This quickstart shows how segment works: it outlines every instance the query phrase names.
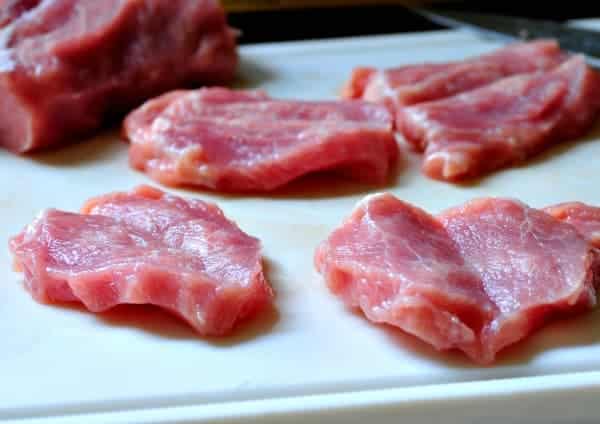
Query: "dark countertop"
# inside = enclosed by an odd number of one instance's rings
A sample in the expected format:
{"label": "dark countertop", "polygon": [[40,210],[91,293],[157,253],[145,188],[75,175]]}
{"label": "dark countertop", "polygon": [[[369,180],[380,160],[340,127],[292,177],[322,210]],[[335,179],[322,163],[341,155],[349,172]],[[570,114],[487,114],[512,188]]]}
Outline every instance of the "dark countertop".
{"label": "dark countertop", "polygon": [[[230,24],[243,32],[239,43],[251,43],[309,39],[420,31],[440,29],[441,27],[432,23],[400,6],[379,6],[375,7],[348,7],[235,13],[229,15]],[[542,6],[537,1],[535,8],[523,8],[523,4],[533,4],[534,2],[515,1],[478,1],[457,2],[452,4],[452,9],[468,10],[543,19],[562,20],[592,17],[600,17],[600,4],[590,1],[574,1],[566,7],[564,2],[547,2]]]}

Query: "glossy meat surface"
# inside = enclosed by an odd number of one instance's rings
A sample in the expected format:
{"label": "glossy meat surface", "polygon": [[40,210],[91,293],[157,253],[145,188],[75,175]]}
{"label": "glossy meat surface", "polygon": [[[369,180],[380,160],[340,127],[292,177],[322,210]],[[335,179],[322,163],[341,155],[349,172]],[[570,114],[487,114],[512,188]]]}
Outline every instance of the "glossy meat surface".
{"label": "glossy meat surface", "polygon": [[568,202],[544,208],[544,211],[550,214],[556,218],[572,225],[587,239],[598,248],[600,249],[600,208],[592,206],[579,202]]}
{"label": "glossy meat surface", "polygon": [[565,58],[556,42],[548,40],[516,43],[481,56],[454,62],[417,64],[382,70],[371,68],[356,68],[343,91],[343,97],[386,103],[393,109],[399,107],[443,98],[489,84],[507,76],[552,69]]}
{"label": "glossy meat surface", "polygon": [[360,308],[370,320],[394,325],[428,342],[438,349],[459,348],[475,358],[478,354],[478,337],[483,326],[492,316],[495,306],[489,302],[477,275],[471,271],[461,256],[457,245],[452,241],[444,227],[433,217],[426,212],[394,198],[391,194],[368,196],[361,202],[350,217],[318,248],[315,260],[317,268],[323,275],[330,289],[344,300],[347,305]]}
{"label": "glossy meat surface", "polygon": [[558,142],[578,137],[588,131],[600,112],[600,75],[586,65],[583,57],[575,56],[551,72],[511,77],[475,90],[437,101],[424,103],[400,109],[398,116],[398,127],[407,139],[419,150],[424,150],[423,172],[431,178],[450,181],[480,176],[496,169],[520,162]]}
{"label": "glossy meat surface", "polygon": [[181,317],[201,334],[218,335],[230,332],[238,321],[253,314],[270,303],[272,292],[263,275],[259,241],[243,232],[223,215],[218,206],[198,200],[186,200],[146,186],[140,186],[131,192],[110,194],[89,200],[79,214],[48,209],[9,242],[17,268],[23,271],[27,288],[35,299],[41,302],[80,301],[91,311],[100,312],[122,303],[158,305]]}
{"label": "glossy meat surface", "polygon": [[489,364],[503,348],[522,339],[557,313],[573,313],[592,307],[596,301],[595,286],[598,258],[593,247],[572,225],[560,221],[542,211],[531,208],[517,201],[504,199],[480,199],[447,211],[435,217],[388,194],[368,196],[360,203],[350,217],[319,246],[315,258],[316,265],[332,291],[343,299],[347,305],[360,308],[370,320],[394,325],[429,343],[439,350],[460,349],[476,362]]}
{"label": "glossy meat surface", "polygon": [[491,302],[497,306],[497,312],[493,320],[487,324],[481,336],[483,361],[492,360],[496,352],[524,338],[554,314],[565,311],[573,311],[594,306],[596,302],[594,266],[597,259],[593,252],[593,247],[580,235],[575,227],[557,220],[542,211],[531,208],[517,201],[502,199],[482,199],[469,202],[462,206],[443,212],[438,218],[459,247],[462,256],[480,276],[482,286]]}
{"label": "glossy meat surface", "polygon": [[398,152],[392,129],[391,116],[384,107],[357,101],[347,102],[324,101],[320,102],[273,100],[260,91],[235,91],[222,88],[212,88],[190,91],[175,91],[150,101],[129,115],[125,122],[124,131],[131,144],[129,155],[132,167],[142,170],[161,183],[174,186],[187,185],[227,191],[266,191],[275,189],[305,174],[317,171],[337,169],[363,181],[380,183],[387,179]]}
{"label": "glossy meat surface", "polygon": [[152,96],[185,84],[206,84],[229,81],[233,76],[237,63],[235,35],[227,25],[225,15],[217,0],[48,0],[10,0],[0,3],[0,145],[19,153],[67,143],[72,139],[97,129],[106,119],[117,116]]}

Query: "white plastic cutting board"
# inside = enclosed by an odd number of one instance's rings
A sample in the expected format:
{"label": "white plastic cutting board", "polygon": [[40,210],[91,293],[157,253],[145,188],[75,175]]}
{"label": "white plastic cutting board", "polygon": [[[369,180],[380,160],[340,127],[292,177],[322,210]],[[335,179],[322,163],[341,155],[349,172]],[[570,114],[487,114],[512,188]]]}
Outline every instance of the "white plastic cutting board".
{"label": "white plastic cutting board", "polygon": [[[408,335],[371,324],[362,317],[345,309],[328,291],[313,267],[313,250],[366,193],[387,190],[434,213],[477,196],[511,196],[537,207],[573,199],[600,205],[600,127],[579,141],[562,144],[519,168],[502,171],[460,188],[420,176],[418,156],[407,155],[392,186],[371,187],[334,177],[307,178],[275,194],[266,196],[224,196],[204,192],[178,191],[182,194],[215,201],[247,232],[261,238],[268,265],[268,277],[277,292],[277,310],[245,325],[230,338],[206,340],[198,337],[186,325],[160,311],[147,307],[122,308],[102,315],[91,314],[78,307],[43,306],[34,302],[22,287],[21,275],[11,272],[11,260],[6,248],[0,257],[0,419],[47,423],[271,422],[300,423],[311,417],[318,422],[360,423],[432,422],[441,418],[446,423],[482,422],[562,422],[574,419],[596,422],[600,414],[600,311],[550,325],[520,345],[508,349],[494,367],[476,368],[459,354],[440,354]],[[333,99],[355,65],[389,66],[419,62],[459,59],[494,49],[500,45],[463,32],[444,32],[242,47],[241,88],[262,88],[278,98]],[[8,240],[46,206],[75,211],[90,196],[152,182],[127,166],[127,146],[113,133],[54,152],[22,159],[0,150],[0,240]]]}

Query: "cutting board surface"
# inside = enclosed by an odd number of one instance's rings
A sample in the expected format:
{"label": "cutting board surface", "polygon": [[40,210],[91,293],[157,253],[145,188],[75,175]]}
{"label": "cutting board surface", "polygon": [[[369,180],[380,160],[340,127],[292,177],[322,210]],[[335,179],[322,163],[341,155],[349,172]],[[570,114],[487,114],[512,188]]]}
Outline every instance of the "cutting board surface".
{"label": "cutting board surface", "polygon": [[[7,248],[0,256],[0,336],[0,418],[206,403],[458,382],[600,370],[600,314],[596,312],[552,324],[520,344],[507,350],[493,368],[475,367],[458,353],[440,354],[419,341],[396,330],[370,324],[359,314],[349,311],[329,293],[313,266],[314,247],[349,213],[356,202],[367,194],[386,190],[433,213],[480,196],[515,197],[535,207],[576,199],[600,206],[600,125],[580,140],[564,143],[517,167],[459,186],[433,181],[419,174],[419,157],[406,152],[393,180],[385,186],[369,186],[332,176],[307,177],[275,193],[258,196],[223,195],[202,191],[170,190],[183,195],[216,202],[243,230],[262,239],[268,278],[277,292],[276,309],[239,328],[231,338],[202,339],[184,324],[155,308],[141,306],[120,308],[97,316],[77,306],[45,306],[35,303],[22,286],[22,275],[13,272]],[[238,88],[262,88],[277,98],[334,99],[355,65],[389,66],[421,62],[460,59],[495,49],[501,45],[466,33],[445,31],[434,33],[242,47]],[[127,147],[115,131],[56,151],[21,158],[0,150],[0,240],[7,241],[45,207],[75,211],[91,196],[154,182],[127,166]]]}

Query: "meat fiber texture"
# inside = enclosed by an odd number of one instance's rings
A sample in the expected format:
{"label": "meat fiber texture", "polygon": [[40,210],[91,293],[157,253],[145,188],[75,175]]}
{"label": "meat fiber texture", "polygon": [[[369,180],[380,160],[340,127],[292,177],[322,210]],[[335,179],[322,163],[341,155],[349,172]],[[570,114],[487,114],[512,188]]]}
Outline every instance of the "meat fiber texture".
{"label": "meat fiber texture", "polygon": [[399,109],[397,123],[398,128],[415,148],[424,151],[423,172],[431,178],[448,181],[456,181],[483,175],[493,170],[523,161],[558,142],[579,137],[586,133],[594,123],[600,111],[600,74],[590,68],[581,56],[575,56],[550,72],[515,76],[445,99],[423,103]]}
{"label": "meat fiber texture", "polygon": [[565,55],[554,40],[541,40],[513,44],[488,54],[462,61],[441,63],[429,63],[405,66],[384,70],[378,70],[374,68],[356,68],[343,90],[342,96],[346,98],[359,99],[376,102],[384,102],[394,110],[398,107],[439,99],[482,86],[511,75],[549,70],[556,66],[564,60]]}
{"label": "meat fiber texture", "polygon": [[600,260],[593,245],[588,242],[588,230],[557,219],[543,211],[531,208],[516,200],[491,198],[474,200],[434,216],[389,194],[379,194],[366,197],[346,221],[318,247],[315,258],[316,267],[324,276],[330,289],[351,307],[359,307],[370,321],[396,326],[430,344],[438,350],[460,349],[476,362],[489,365],[503,348],[519,341],[557,314],[570,314],[591,308],[596,304],[596,286],[600,280]]}
{"label": "meat fiber texture", "polygon": [[150,97],[187,84],[222,84],[232,78],[237,65],[235,34],[227,25],[224,11],[216,0],[7,0],[0,3],[0,145],[14,152],[21,153],[41,148],[60,145],[98,128],[105,120],[123,113]]}
{"label": "meat fiber texture", "polygon": [[556,218],[572,225],[582,234],[595,246],[600,249],[600,208],[587,205],[580,202],[568,202],[545,208],[544,210]]}
{"label": "meat fiber texture", "polygon": [[362,181],[377,183],[386,181],[397,158],[398,149],[392,129],[392,117],[385,107],[360,101],[288,101],[272,99],[261,91],[235,91],[222,88],[210,88],[188,91],[175,91],[152,100],[130,114],[125,120],[124,132],[130,143],[129,159],[131,166],[147,173],[151,178],[170,186],[195,186],[224,191],[268,191],[278,188],[307,173],[335,169]]}
{"label": "meat fiber texture", "polygon": [[187,200],[144,185],[126,193],[114,193],[91,199],[84,206],[80,214],[47,209],[10,242],[10,249],[14,255],[16,268],[24,273],[26,287],[36,300],[43,303],[80,301],[92,312],[101,312],[120,304],[153,304],[165,309],[187,321],[201,335],[221,335],[231,332],[237,322],[254,314],[271,303],[273,293],[263,274],[259,241],[243,232],[231,221],[227,219],[216,205],[197,200]]}

